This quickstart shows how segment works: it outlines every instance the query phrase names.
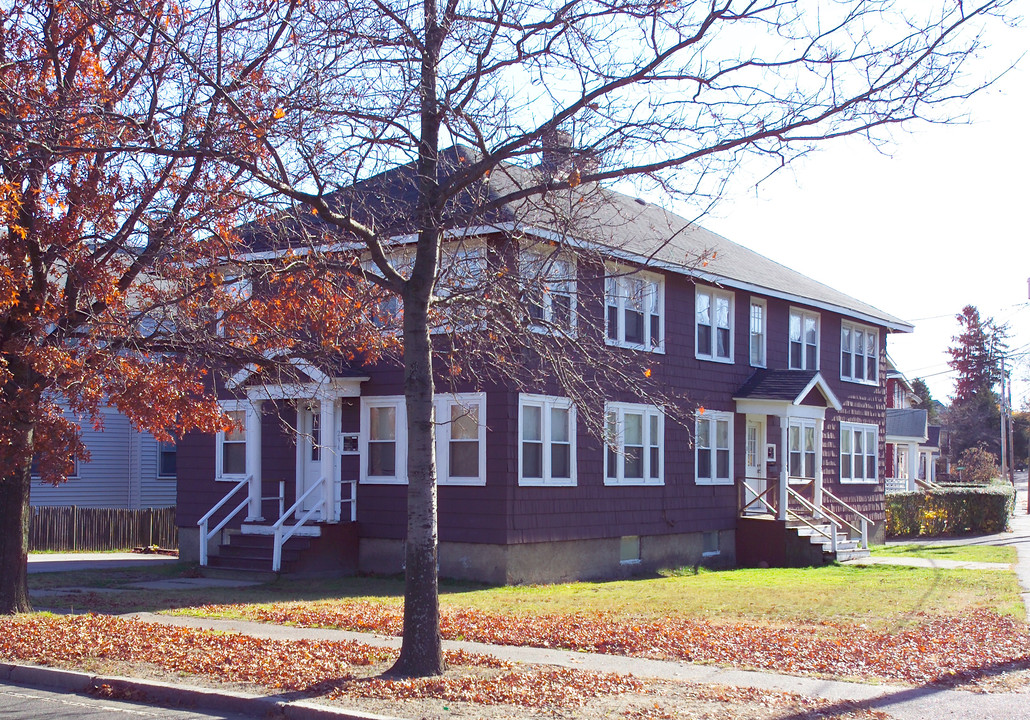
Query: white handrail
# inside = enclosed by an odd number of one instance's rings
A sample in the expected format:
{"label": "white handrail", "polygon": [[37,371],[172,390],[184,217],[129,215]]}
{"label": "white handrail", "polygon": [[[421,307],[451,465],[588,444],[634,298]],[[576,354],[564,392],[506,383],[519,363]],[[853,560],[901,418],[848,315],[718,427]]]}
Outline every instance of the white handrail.
{"label": "white handrail", "polygon": [[199,558],[201,566],[206,566],[208,562],[208,541],[217,533],[248,505],[250,498],[246,498],[213,529],[208,532],[208,524],[211,517],[236,493],[251,482],[253,476],[249,475],[240,481],[214,506],[197,522],[200,529],[200,537]]}
{"label": "white handrail", "polygon": [[[756,489],[751,487],[747,482],[747,478],[743,478],[739,481],[743,488],[750,492],[755,497],[751,500],[745,503],[741,509],[741,512],[745,512],[750,508],[760,502],[770,512],[768,513],[775,515],[777,510],[768,501],[765,496],[779,489],[774,485],[769,486],[764,492],[759,493]],[[760,480],[765,478],[756,478]]]}
{"label": "white handrail", "polygon": [[291,507],[282,514],[273,526],[274,532],[274,538],[272,572],[279,572],[281,565],[282,547],[297,531],[302,526],[322,508],[323,503],[317,504],[305,512],[303,516],[285,532],[283,528],[287,518],[296,512],[315,490],[320,489],[326,481],[325,476],[320,476],[318,480],[310,486],[295,502]]}
{"label": "white handrail", "polygon": [[862,549],[868,549],[868,527],[874,521],[836,496],[825,488],[822,493],[832,501],[842,506],[845,510],[858,518],[860,522],[860,528],[856,528],[851,523],[847,523],[851,528],[859,531],[861,539],[861,545]]}
{"label": "white handrail", "polygon": [[[832,529],[829,533],[810,522],[805,518],[792,510],[788,507],[786,512],[821,535],[829,539],[831,546],[831,550],[835,555],[837,552],[837,534],[840,529],[837,520],[833,517],[825,518]],[[805,498],[799,493],[788,487],[788,495],[794,497],[807,509],[814,515],[821,510],[828,512],[823,508],[819,508]]]}

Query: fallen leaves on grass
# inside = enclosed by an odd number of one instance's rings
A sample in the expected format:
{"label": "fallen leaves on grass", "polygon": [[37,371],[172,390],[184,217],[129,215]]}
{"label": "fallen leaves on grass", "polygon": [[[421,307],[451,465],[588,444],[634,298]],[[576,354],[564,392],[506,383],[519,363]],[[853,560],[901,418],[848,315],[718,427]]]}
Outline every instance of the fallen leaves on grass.
{"label": "fallen leaves on grass", "polygon": [[[444,638],[507,645],[540,647],[741,666],[792,673],[860,677],[916,683],[962,683],[1004,670],[1030,666],[1030,630],[1013,619],[981,609],[956,617],[933,616],[916,625],[894,632],[876,631],[850,625],[828,624],[780,628],[742,623],[721,624],[695,619],[629,620],[605,613],[584,614],[494,615],[471,609],[443,612],[441,628]],[[239,615],[272,623],[349,629],[399,635],[403,621],[400,609],[376,602],[349,601],[274,605],[269,607],[233,606],[206,606],[199,613]]]}
{"label": "fallen leaves on grass", "polygon": [[510,704],[531,707],[573,707],[593,697],[643,691],[644,683],[629,676],[568,669],[523,669],[500,659],[459,650],[445,653],[448,664],[466,669],[477,668],[481,671],[461,672],[440,678],[394,680],[376,677],[355,678],[353,666],[382,666],[395,658],[395,652],[350,641],[273,640],[94,615],[74,616],[24,615],[0,620],[0,657],[46,664],[74,664],[92,660],[148,663],[169,671],[203,675],[219,681],[253,683],[280,690],[326,693],[333,697],[360,697],[386,699],[418,698],[484,704]]}

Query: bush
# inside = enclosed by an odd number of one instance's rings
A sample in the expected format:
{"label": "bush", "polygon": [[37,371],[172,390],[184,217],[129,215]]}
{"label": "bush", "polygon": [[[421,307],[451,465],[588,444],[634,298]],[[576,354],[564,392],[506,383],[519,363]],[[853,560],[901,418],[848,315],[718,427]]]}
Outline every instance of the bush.
{"label": "bush", "polygon": [[1009,484],[999,485],[938,488],[923,492],[894,493],[886,496],[886,536],[891,537],[931,536],[970,533],[997,533],[1005,530],[1014,505],[1014,490]]}
{"label": "bush", "polygon": [[958,459],[958,466],[962,468],[961,475],[961,480],[966,483],[979,484],[987,484],[1001,474],[993,455],[982,446],[968,448],[962,452]]}

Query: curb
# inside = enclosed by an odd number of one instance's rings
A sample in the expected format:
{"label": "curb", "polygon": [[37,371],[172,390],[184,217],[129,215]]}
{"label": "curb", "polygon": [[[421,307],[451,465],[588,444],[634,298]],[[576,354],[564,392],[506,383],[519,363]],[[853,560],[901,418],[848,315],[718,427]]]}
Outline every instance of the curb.
{"label": "curb", "polygon": [[292,720],[401,720],[396,718],[340,708],[335,708],[306,701],[290,701],[278,700],[274,697],[224,690],[185,686],[163,682],[116,676],[104,676],[50,667],[0,662],[0,681],[25,686],[49,689],[139,703],[231,713],[252,717],[281,718]]}

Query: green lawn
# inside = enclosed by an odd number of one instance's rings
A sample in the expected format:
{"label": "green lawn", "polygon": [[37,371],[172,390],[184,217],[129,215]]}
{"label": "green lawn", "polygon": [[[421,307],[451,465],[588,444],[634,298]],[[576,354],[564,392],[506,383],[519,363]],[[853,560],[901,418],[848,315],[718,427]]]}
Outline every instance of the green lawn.
{"label": "green lawn", "polygon": [[870,547],[871,554],[875,556],[938,559],[973,562],[989,562],[1010,564],[1017,561],[1017,552],[1014,547],[989,545],[939,545],[905,544],[903,545],[875,546]]}

